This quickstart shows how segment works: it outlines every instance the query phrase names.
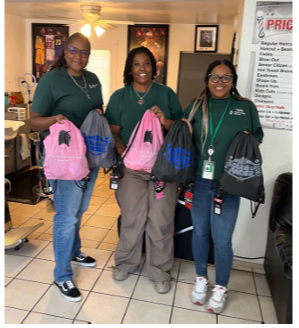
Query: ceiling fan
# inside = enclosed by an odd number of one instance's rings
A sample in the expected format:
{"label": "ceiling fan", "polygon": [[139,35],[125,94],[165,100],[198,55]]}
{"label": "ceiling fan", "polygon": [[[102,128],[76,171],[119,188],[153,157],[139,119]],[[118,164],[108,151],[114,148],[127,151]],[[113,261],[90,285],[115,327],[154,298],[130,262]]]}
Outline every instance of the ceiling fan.
{"label": "ceiling fan", "polygon": [[82,12],[84,19],[80,19],[64,17],[46,15],[49,17],[59,19],[74,20],[78,22],[71,24],[67,24],[69,26],[81,23],[87,23],[82,27],[81,32],[88,37],[90,36],[91,27],[93,27],[98,37],[105,32],[106,29],[113,29],[118,27],[113,24],[119,24],[134,25],[135,23],[131,21],[127,21],[105,20],[100,20],[102,6],[97,5],[81,5],[80,8]]}

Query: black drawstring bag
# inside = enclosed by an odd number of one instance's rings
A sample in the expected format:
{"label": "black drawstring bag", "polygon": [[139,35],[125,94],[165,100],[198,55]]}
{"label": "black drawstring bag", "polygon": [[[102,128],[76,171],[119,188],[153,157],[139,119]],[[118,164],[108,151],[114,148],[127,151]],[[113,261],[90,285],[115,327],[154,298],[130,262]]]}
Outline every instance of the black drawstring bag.
{"label": "black drawstring bag", "polygon": [[195,176],[195,170],[196,166],[195,159],[195,151],[190,131],[187,123],[181,120],[176,120],[167,135],[158,153],[156,161],[151,173],[151,181],[162,181],[168,183],[178,182],[179,183],[189,183],[193,181]]}
{"label": "black drawstring bag", "polygon": [[250,200],[257,203],[255,209],[253,210],[251,205],[252,218],[254,218],[256,214],[260,204],[264,204],[265,199],[265,195],[262,170],[262,157],[256,140],[251,133],[238,132],[226,155],[224,169],[220,181],[220,187],[221,191]]}

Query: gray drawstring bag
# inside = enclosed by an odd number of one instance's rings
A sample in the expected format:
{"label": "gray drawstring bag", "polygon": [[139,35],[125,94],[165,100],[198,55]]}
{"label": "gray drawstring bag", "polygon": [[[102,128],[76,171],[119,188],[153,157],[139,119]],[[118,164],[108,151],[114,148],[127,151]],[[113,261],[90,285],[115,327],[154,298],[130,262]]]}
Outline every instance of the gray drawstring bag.
{"label": "gray drawstring bag", "polygon": [[104,115],[100,115],[96,110],[92,110],[87,116],[81,126],[80,130],[84,138],[86,146],[86,156],[88,163],[89,168],[101,167],[104,168],[111,167],[116,161],[116,156],[114,148],[115,144],[114,138],[109,126],[108,122]]}

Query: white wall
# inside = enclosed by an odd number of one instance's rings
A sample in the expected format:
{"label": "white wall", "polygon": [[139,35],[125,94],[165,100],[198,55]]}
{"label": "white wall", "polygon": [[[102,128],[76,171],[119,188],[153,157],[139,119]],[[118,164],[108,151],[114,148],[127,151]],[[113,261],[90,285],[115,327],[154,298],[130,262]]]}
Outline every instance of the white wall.
{"label": "white wall", "polygon": [[[233,246],[235,255],[247,257],[262,257],[265,255],[270,207],[272,199],[274,183],[278,175],[285,172],[292,172],[292,151],[293,131],[283,131],[264,128],[264,140],[260,148],[263,159],[263,170],[266,198],[265,204],[261,205],[256,218],[252,219],[250,215],[250,201],[242,200],[238,219],[233,239]],[[238,89],[241,95],[245,95],[248,77],[252,72],[249,71],[249,58],[251,50],[251,42],[255,20],[254,20],[256,4],[257,0],[245,0],[243,22],[241,40],[240,53],[238,61],[238,74],[239,78],[238,85]],[[263,259],[259,261],[251,261],[254,262],[263,263]],[[290,0],[279,0],[282,2],[286,2]]]}
{"label": "white wall", "polygon": [[26,19],[10,14],[5,14],[5,63],[4,67],[5,71],[4,87],[6,92],[19,91],[18,80],[20,76],[26,73],[26,50],[27,34],[25,29],[26,25]]}

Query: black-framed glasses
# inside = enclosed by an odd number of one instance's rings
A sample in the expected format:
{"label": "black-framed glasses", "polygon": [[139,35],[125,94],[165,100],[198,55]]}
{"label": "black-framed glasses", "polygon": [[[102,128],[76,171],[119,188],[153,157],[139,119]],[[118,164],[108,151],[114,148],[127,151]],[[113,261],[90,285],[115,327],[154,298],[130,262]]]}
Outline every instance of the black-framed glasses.
{"label": "black-framed glasses", "polygon": [[70,54],[74,55],[80,52],[81,56],[84,58],[88,58],[90,54],[90,52],[85,50],[81,50],[75,47],[71,46],[70,45],[69,50],[68,48]]}
{"label": "black-framed glasses", "polygon": [[224,74],[224,75],[220,77],[219,75],[215,74],[210,74],[208,75],[211,82],[216,83],[220,80],[224,83],[228,83],[229,82],[233,79],[233,74]]}

